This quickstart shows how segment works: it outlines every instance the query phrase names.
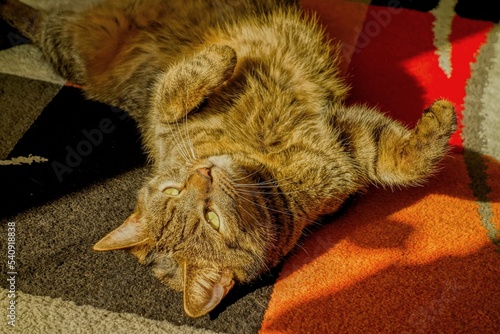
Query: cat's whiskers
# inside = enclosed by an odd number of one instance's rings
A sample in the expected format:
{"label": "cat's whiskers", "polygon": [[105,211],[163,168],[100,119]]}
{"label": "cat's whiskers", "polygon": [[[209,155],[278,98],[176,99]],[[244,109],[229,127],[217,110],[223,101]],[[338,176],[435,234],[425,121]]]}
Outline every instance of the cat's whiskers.
{"label": "cat's whiskers", "polygon": [[[240,185],[256,185],[279,184],[277,183],[282,184],[283,182],[294,178],[294,176],[288,176],[288,177],[277,179],[276,178],[254,183],[241,183],[235,182],[235,184]],[[238,179],[232,179],[232,181],[236,181],[240,179]],[[250,176],[256,173],[251,173],[253,174],[249,174],[249,176]]]}
{"label": "cat's whiskers", "polygon": [[234,184],[238,184],[237,181],[243,180],[253,176],[254,175],[261,171],[264,167],[265,166],[261,165],[260,168],[255,171],[254,172],[239,178],[232,178],[231,180]]}
{"label": "cat's whiskers", "polygon": [[186,155],[186,153],[183,149],[181,142],[175,132],[172,128],[172,124],[168,122],[167,117],[165,117],[165,123],[167,126],[165,127],[169,130],[170,134],[170,137],[173,138],[175,145],[176,146],[178,150],[177,150],[180,155],[186,163],[189,161],[188,155]]}
{"label": "cat's whiskers", "polygon": [[[298,251],[298,249],[299,249],[303,251],[308,257],[310,256],[306,248],[299,242],[297,242],[296,246]],[[297,253],[296,250],[295,253]]]}
{"label": "cat's whiskers", "polygon": [[186,163],[188,163],[194,161],[194,157],[192,157],[192,153],[190,151],[189,146],[186,142],[186,139],[184,135],[178,120],[176,120],[175,123],[177,130],[177,132],[180,138],[181,147],[182,147],[184,154],[186,157]]}
{"label": "cat's whiskers", "polygon": [[[237,197],[241,199],[259,207],[266,209],[266,210],[278,213],[292,217],[294,220],[296,217],[292,212],[288,212],[280,210],[278,210],[270,208],[267,206],[262,205],[243,196],[245,194],[240,194],[237,190]],[[312,223],[315,221],[304,217],[300,217],[301,220],[304,220],[308,222]]]}
{"label": "cat's whiskers", "polygon": [[188,163],[190,160],[188,155],[187,152],[184,151],[181,144],[178,139],[175,135],[171,129],[172,136],[174,139],[176,143],[177,150],[180,155],[183,159],[185,163]]}
{"label": "cat's whiskers", "polygon": [[194,161],[196,161],[197,160],[193,144],[192,140],[189,133],[188,126],[188,114],[190,110],[189,109],[187,105],[188,97],[188,91],[186,88],[185,111],[185,115],[184,120],[185,130],[187,141],[187,145]]}
{"label": "cat's whiskers", "polygon": [[[251,218],[257,223],[257,226],[261,225],[260,224],[259,220],[252,214],[242,206],[239,206],[240,210],[241,209]],[[266,264],[263,258],[257,254],[253,253],[258,256],[257,257],[259,261],[262,265],[268,271],[270,271],[271,268]],[[260,246],[265,246],[261,244],[263,243],[263,240],[257,239],[256,242],[260,243]],[[275,240],[268,240],[271,241],[277,241]],[[245,223],[247,222],[243,219],[243,220]]]}
{"label": "cat's whiskers", "polygon": [[[302,189],[292,191],[284,192],[279,190],[283,186],[293,184],[293,182],[285,182],[293,177],[287,177],[280,180],[272,180],[255,183],[240,183],[234,182],[234,179],[231,180],[235,190],[238,196],[243,199],[268,210],[288,215],[294,217],[293,213],[276,210],[261,205],[240,195],[246,195],[267,194],[267,192],[257,190],[262,189],[276,189],[277,194],[287,195],[299,193],[302,193],[306,190]],[[309,222],[313,222],[312,220],[308,220]]]}
{"label": "cat's whiskers", "polygon": [[190,153],[185,143],[185,139],[180,128],[179,124],[177,120],[175,121],[176,129],[178,131],[174,131],[173,126],[170,122],[167,121],[167,117],[164,118],[166,118],[165,122],[170,132],[171,136],[174,140],[179,153],[186,163],[190,163],[192,160],[192,158],[190,158]]}
{"label": "cat's whiskers", "polygon": [[[282,182],[287,180],[291,178],[292,177],[288,177],[278,180],[271,180],[253,183],[242,183],[234,182],[234,184],[238,186],[253,186],[270,185],[268,184],[274,185],[279,183],[281,184]],[[232,180],[234,181],[234,179]]]}
{"label": "cat's whiskers", "polygon": [[278,180],[272,180],[255,183],[234,183],[235,187],[240,188],[277,188],[290,185],[295,183],[293,181],[289,182],[283,182],[292,179],[292,177],[288,177]]}
{"label": "cat's whiskers", "polygon": [[[286,183],[272,186],[260,186],[254,185],[246,187],[244,186],[238,186],[234,185],[239,193],[250,194],[266,194],[269,192],[263,191],[259,191],[259,189],[276,189],[276,194],[288,195],[300,193],[304,193],[313,190],[314,188],[313,186],[306,188],[299,188],[295,190],[285,191],[277,190],[288,185],[293,184],[293,182]],[[341,201],[337,196],[331,195],[331,197]]]}
{"label": "cat's whiskers", "polygon": [[272,185],[272,184],[267,185],[259,184],[246,184],[234,185],[239,189],[250,189],[248,190],[255,189],[274,189],[293,184],[292,182],[288,183],[285,183]]}
{"label": "cat's whiskers", "polygon": [[289,186],[291,185],[297,187],[296,183],[292,181],[290,182],[284,182],[289,178],[285,178],[279,181],[275,180],[271,181],[267,181],[258,183],[237,183],[233,182],[233,186],[240,191],[240,190],[245,191],[252,191],[256,189],[279,189],[283,187]]}
{"label": "cat's whiskers", "polygon": [[[238,192],[244,194],[268,194],[268,192],[255,190],[249,189],[244,190],[242,189],[238,189]],[[301,189],[297,190],[289,191],[278,191],[275,193],[283,195],[288,195],[300,193],[303,193],[307,190]],[[259,188],[254,188],[257,189]]]}

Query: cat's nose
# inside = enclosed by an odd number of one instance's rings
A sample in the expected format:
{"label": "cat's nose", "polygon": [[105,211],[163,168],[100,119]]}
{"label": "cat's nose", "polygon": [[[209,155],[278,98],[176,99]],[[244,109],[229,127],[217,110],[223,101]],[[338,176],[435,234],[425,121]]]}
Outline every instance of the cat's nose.
{"label": "cat's nose", "polygon": [[197,169],[196,173],[202,174],[200,175],[211,180],[212,179],[211,172],[210,168],[204,167]]}
{"label": "cat's nose", "polygon": [[195,168],[188,181],[188,186],[189,186],[196,190],[196,192],[200,192],[204,194],[209,191],[212,184],[212,178],[210,168],[205,167]]}
{"label": "cat's nose", "polygon": [[209,190],[212,184],[212,178],[210,168],[205,167],[201,167],[196,169],[189,180],[189,184],[199,191],[205,192]]}

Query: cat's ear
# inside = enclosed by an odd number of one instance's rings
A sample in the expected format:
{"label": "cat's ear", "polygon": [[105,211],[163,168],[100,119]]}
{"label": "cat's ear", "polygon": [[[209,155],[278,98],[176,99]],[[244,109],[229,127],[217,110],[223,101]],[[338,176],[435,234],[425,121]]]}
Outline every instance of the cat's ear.
{"label": "cat's ear", "polygon": [[149,240],[149,236],[144,232],[144,225],[139,214],[136,212],[129,216],[122,225],[108,234],[92,247],[94,251],[107,251],[125,249],[146,244]]}
{"label": "cat's ear", "polygon": [[198,267],[185,263],[183,269],[184,273],[184,309],[187,315],[194,318],[202,316],[206,314],[215,308],[232,288],[234,286],[233,273],[228,270],[218,270],[214,268],[204,268]]}

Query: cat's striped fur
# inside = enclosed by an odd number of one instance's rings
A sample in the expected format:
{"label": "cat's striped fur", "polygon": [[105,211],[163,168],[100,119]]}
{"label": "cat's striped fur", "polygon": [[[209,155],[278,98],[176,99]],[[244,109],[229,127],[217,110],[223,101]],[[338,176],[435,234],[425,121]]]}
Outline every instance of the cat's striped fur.
{"label": "cat's striped fur", "polygon": [[348,196],[373,184],[393,187],[419,184],[430,174],[447,149],[447,143],[456,126],[453,105],[440,99],[427,109],[415,128],[410,130],[373,109],[361,105],[348,106],[344,102],[348,90],[339,74],[337,54],[313,19],[308,18],[295,7],[270,0],[217,0],[111,0],[82,12],[43,13],[14,0],[1,0],[0,15],[37,44],[59,72],[73,82],[84,85],[87,97],[124,108],[137,120],[153,165],[151,178],[139,193],[137,208],[125,223],[96,244],[95,250],[129,249],[143,264],[152,264],[157,277],[174,288],[184,290],[184,304],[187,314],[194,317],[205,314],[215,307],[236,282],[246,283],[277,263],[293,249],[303,230],[322,215],[336,211]]}

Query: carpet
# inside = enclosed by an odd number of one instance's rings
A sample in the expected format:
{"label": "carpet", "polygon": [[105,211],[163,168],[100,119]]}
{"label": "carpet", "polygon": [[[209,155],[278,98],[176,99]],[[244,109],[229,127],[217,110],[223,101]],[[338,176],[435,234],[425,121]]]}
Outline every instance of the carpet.
{"label": "carpet", "polygon": [[[281,266],[252,284],[235,288],[213,312],[198,319],[189,319],[183,312],[181,294],[167,289],[127,252],[94,253],[91,245],[122,222],[134,208],[136,193],[149,171],[134,121],[117,108],[85,100],[79,88],[72,87],[50,69],[39,52],[11,28],[0,22],[0,255],[0,333],[413,333],[500,333],[500,24],[500,15],[492,1],[452,0],[413,1],[409,0],[302,0],[302,8],[317,13],[328,34],[342,43],[343,69],[352,88],[349,103],[360,102],[377,107],[409,126],[414,125],[424,108],[437,98],[447,98],[456,104],[460,125],[450,142],[452,150],[440,165],[440,171],[422,187],[403,189],[373,189],[350,200],[341,212],[324,220],[319,228],[309,232]],[[30,4],[46,8],[85,5],[91,0],[25,0]]]}

